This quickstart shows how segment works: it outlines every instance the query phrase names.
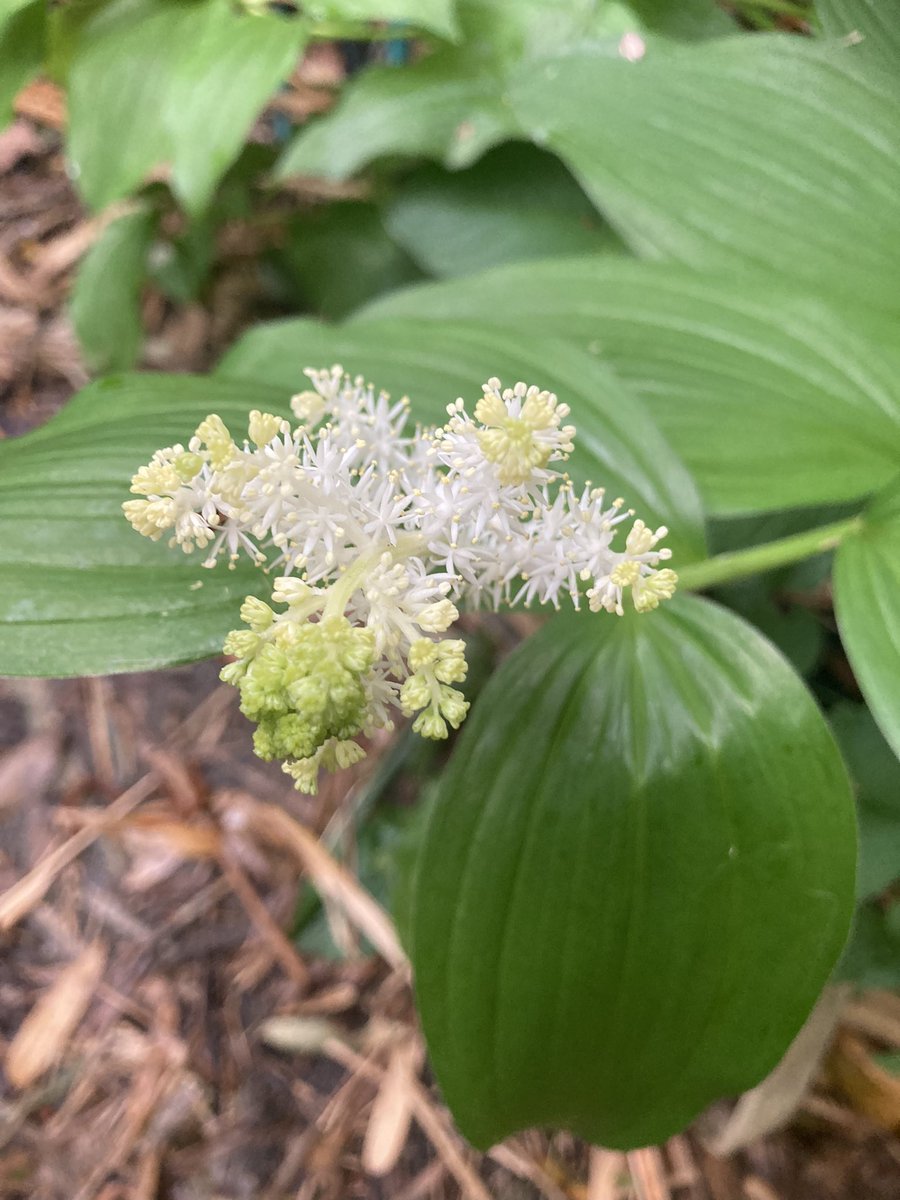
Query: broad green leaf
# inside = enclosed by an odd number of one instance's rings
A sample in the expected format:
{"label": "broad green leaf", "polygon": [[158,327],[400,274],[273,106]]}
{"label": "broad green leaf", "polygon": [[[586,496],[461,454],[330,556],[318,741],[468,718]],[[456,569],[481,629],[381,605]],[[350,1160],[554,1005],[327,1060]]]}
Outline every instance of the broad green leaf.
{"label": "broad green leaf", "polygon": [[880,893],[900,876],[900,763],[880,732],[868,710],[862,705],[843,701],[829,711],[829,720],[856,785],[860,835],[857,895],[862,898]]}
{"label": "broad green leaf", "polygon": [[456,6],[453,0],[314,0],[304,5],[305,14],[316,23],[331,21],[370,21],[407,23],[416,29],[425,30],[447,39],[454,40],[459,36],[459,27],[455,16]]}
{"label": "broad green leaf", "polygon": [[644,27],[633,6],[608,0],[559,0],[551,6],[544,0],[460,0],[460,21],[474,50],[492,58],[498,67],[514,66],[525,60],[534,62],[557,53],[587,44],[595,47],[604,45],[609,53],[615,53],[615,40],[628,31],[639,31]]}
{"label": "broad green leaf", "polygon": [[740,280],[700,275],[686,267],[599,258],[513,265],[473,277],[415,288],[379,301],[357,319],[401,317],[439,322],[463,318],[514,330],[521,339],[538,333],[556,335],[605,359],[646,403],[666,436],[692,472],[710,512],[720,515],[853,500],[890,481],[900,460],[900,363],[893,349],[875,345],[851,329],[842,313],[817,298],[783,289],[770,280]]}
{"label": "broad green leaf", "polygon": [[97,210],[122,197],[141,183],[151,169],[171,159],[171,146],[164,113],[164,97],[172,67],[204,8],[202,3],[181,4],[150,0],[118,0],[97,10],[76,28],[68,82],[69,122],[68,151],[79,187],[87,202]]}
{"label": "broad green leaf", "polygon": [[44,56],[47,6],[44,0],[7,0],[6,5],[0,9],[0,131],[9,123],[13,115],[13,102],[20,89],[40,71]]}
{"label": "broad green leaf", "polygon": [[569,469],[579,483],[586,478],[606,487],[610,495],[621,495],[646,520],[665,524],[671,531],[665,543],[672,548],[676,567],[702,555],[704,543],[699,503],[691,480],[642,407],[600,363],[558,341],[540,337],[519,338],[461,321],[436,326],[404,321],[354,323],[335,328],[300,319],[264,325],[246,335],[221,363],[218,374],[281,386],[289,395],[298,389],[302,367],[340,362],[352,373],[359,372],[395,395],[410,395],[413,418],[435,425],[446,420],[446,405],[461,395],[471,401],[479,396],[481,383],[495,374],[509,384],[521,379],[554,390],[571,408],[578,435]]}
{"label": "broad green leaf", "polygon": [[379,66],[371,68],[346,85],[335,110],[309,123],[293,140],[278,165],[275,177],[282,179],[298,174],[313,175],[334,180],[345,180],[374,159],[387,155],[427,156],[443,161],[448,167],[459,168],[473,163],[487,149],[517,132],[509,111],[501,102],[495,75],[465,49],[446,48],[408,67]]}
{"label": "broad green leaf", "polygon": [[639,22],[623,5],[580,0],[562,0],[549,7],[544,0],[461,0],[458,13],[465,44],[459,47],[440,46],[434,53],[409,67],[373,67],[345,85],[340,102],[333,111],[309,123],[291,143],[278,167],[278,178],[308,173],[336,180],[348,178],[370,162],[386,155],[426,156],[454,169],[469,166],[493,145],[517,135],[518,128],[506,95],[506,74],[511,67],[540,61],[544,56],[587,41],[613,56],[620,33]]}
{"label": "broad green leaf", "polygon": [[154,166],[169,165],[173,190],[188,208],[198,212],[208,203],[217,182],[238,153],[256,116],[294,64],[309,34],[306,21],[240,12],[225,0],[114,0],[80,27],[70,73],[70,151],[83,195],[92,207],[101,208],[137,187]]}
{"label": "broad green leaf", "polygon": [[609,60],[602,52],[575,51],[521,72],[508,89],[511,107],[524,129],[563,158],[610,221],[639,255],[709,268],[764,269],[780,279],[795,279],[898,309],[900,297],[900,81],[888,73],[860,70],[850,52],[792,36],[760,35],[687,46],[653,43],[640,61]]}
{"label": "broad green leaf", "polygon": [[900,592],[900,487],[895,486],[877,497],[866,515],[860,531],[843,542],[836,553],[834,575],[835,605],[842,641],[860,686],[876,720],[895,753],[900,756]]}
{"label": "broad green leaf", "polygon": [[432,810],[412,879],[410,947],[420,1014],[437,1080],[462,1132],[480,1148],[531,1125],[563,1126],[601,1145],[627,1149],[666,1140],[710,1102],[754,1085],[776,1064],[806,1017],[845,943],[853,902],[856,821],[846,773],[827,726],[800,680],[768,642],[737,617],[703,599],[679,598],[650,615],[617,620],[589,615],[553,621],[502,665],[469,716]]}
{"label": "broad green leaf", "polygon": [[855,56],[865,61],[879,64],[895,72],[900,69],[900,3],[896,0],[816,0],[815,9],[824,32],[829,36],[844,39],[851,44]]}
{"label": "broad green leaf", "polygon": [[285,392],[243,382],[159,375],[113,377],[90,386],[44,427],[21,438],[0,443],[0,674],[64,676],[147,669],[191,660],[218,652],[227,631],[236,625],[240,602],[258,584],[259,572],[252,567],[201,569],[200,559],[140,537],[130,527],[120,511],[133,473],[158,447],[187,439],[206,414],[216,410],[236,432],[244,428],[249,409],[286,410]]}
{"label": "broad green leaf", "polygon": [[555,157],[529,145],[510,143],[490,151],[469,170],[450,173],[437,166],[424,166],[400,184],[385,211],[387,231],[425,269],[438,276],[469,274],[500,263],[552,256],[581,255],[623,248],[616,235],[597,218],[594,208],[569,173]]}
{"label": "broad green leaf", "polygon": [[605,46],[608,52],[615,54],[618,40],[623,34],[652,32],[679,39],[692,39],[724,35],[735,30],[734,21],[717,6],[714,0],[632,0],[628,3],[611,0],[560,0],[549,6],[545,0],[459,0],[461,24],[473,42],[489,41],[499,62],[512,66],[527,58],[535,61],[571,49]]}
{"label": "broad green leaf", "polygon": [[211,198],[215,186],[239,152],[255,120],[278,86],[288,77],[307,41],[308,27],[302,20],[243,14],[228,0],[206,0],[204,19],[190,35],[197,43],[188,46],[173,71],[165,102],[170,141],[173,149],[172,186],[179,197],[191,211],[202,210]]}
{"label": "broad green leaf", "polygon": [[130,368],[137,358],[142,338],[140,295],[146,272],[147,256],[156,221],[155,214],[144,208],[121,216],[109,224],[87,254],[78,271],[71,299],[71,317],[86,359],[93,370],[99,373]]}
{"label": "broad green leaf", "polygon": [[341,319],[373,298],[422,278],[422,273],[404,249],[388,236],[379,211],[373,204],[358,202],[331,203],[323,210],[305,215],[292,222],[276,261],[286,273],[301,304],[296,306],[331,320]]}

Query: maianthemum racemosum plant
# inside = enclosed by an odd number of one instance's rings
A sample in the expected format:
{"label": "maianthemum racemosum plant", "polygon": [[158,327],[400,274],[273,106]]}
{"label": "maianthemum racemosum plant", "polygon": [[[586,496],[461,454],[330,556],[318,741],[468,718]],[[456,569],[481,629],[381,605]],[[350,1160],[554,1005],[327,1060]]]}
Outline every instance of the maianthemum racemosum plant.
{"label": "maianthemum racemosum plant", "polygon": [[335,368],[306,371],[313,387],[290,401],[297,425],[269,413],[250,412],[247,438],[236,441],[219,416],[208,415],[187,443],[161,449],[134,476],[124,515],[141,535],[205,554],[204,567],[246,553],[273,578],[270,601],[250,595],[240,609],[245,628],[230,632],[223,648],[233,658],[220,675],[240,690],[242,712],[257,724],[254,748],[263,759],[280,759],[301,791],[315,792],[319,770],[345,768],[365,756],[358,738],[391,726],[394,709],[413,720],[413,730],[428,738],[443,739],[465,719],[468,705],[457,685],[466,678],[465,642],[447,635],[462,606],[492,608],[517,603],[559,606],[562,598],[622,616],[626,602],[644,613],[674,594],[677,576],[661,564],[671,553],[659,545],[667,529],[650,530],[619,497],[609,501],[600,487],[577,489],[562,468],[572,449],[575,427],[564,423],[571,410],[552,393],[521,383],[505,390],[497,378],[488,380],[471,416],[461,398],[448,406],[448,421],[439,428],[408,428],[408,405]]}

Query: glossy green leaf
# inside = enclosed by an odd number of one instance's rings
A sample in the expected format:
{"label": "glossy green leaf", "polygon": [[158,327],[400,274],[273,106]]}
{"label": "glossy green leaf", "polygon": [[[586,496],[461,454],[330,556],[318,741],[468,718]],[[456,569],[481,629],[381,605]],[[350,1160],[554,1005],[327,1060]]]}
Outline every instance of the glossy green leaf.
{"label": "glossy green leaf", "polygon": [[408,67],[373,67],[348,83],[335,110],[309,123],[286,150],[277,170],[279,179],[302,173],[343,180],[374,160],[387,155],[426,156],[455,169],[469,166],[494,144],[517,135],[518,127],[506,96],[506,74],[511,67],[533,63],[587,39],[592,45],[604,44],[606,54],[615,55],[616,39],[637,21],[622,5],[560,0],[550,8],[544,0],[460,0],[459,17],[465,44],[459,47],[440,46],[433,54]]}
{"label": "glossy green leaf", "polygon": [[[850,328],[844,314],[821,299],[781,288],[771,280],[740,280],[701,275],[685,267],[597,258],[513,265],[468,278],[414,288],[379,301],[357,319],[401,317],[438,322],[464,318],[514,330],[519,338],[547,332],[605,359],[649,407],[661,429],[692,472],[710,511],[720,515],[852,500],[890,481],[900,460],[900,360],[892,348],[873,343]],[[865,328],[865,315],[856,313],[859,328]]]}
{"label": "glossy green leaf", "polygon": [[858,534],[847,538],[837,550],[834,573],[835,607],[843,643],[860,686],[876,720],[895,753],[900,756],[900,598],[900,487],[893,487],[878,497],[871,507]]}
{"label": "glossy green leaf", "polygon": [[824,32],[829,36],[843,39],[850,43],[855,56],[866,62],[876,63],[896,72],[900,69],[900,3],[896,0],[816,0],[815,9]]}
{"label": "glossy green leaf", "polygon": [[169,164],[173,189],[189,209],[199,211],[207,204],[217,182],[237,155],[256,116],[295,63],[309,33],[306,22],[240,12],[227,0],[114,0],[80,27],[70,73],[70,152],[84,197],[96,209],[129,193],[156,165]]}
{"label": "glossy green leaf", "polygon": [[92,369],[99,373],[130,368],[137,358],[142,338],[140,296],[146,273],[147,257],[156,222],[155,214],[143,208],[121,216],[109,224],[87,254],[78,271],[71,299],[71,317],[86,359]]}
{"label": "glossy green leaf", "polygon": [[508,109],[501,104],[496,77],[465,49],[446,48],[408,67],[380,66],[370,68],[346,86],[335,110],[309,123],[289,145],[275,173],[279,180],[299,174],[343,181],[373,160],[386,155],[424,156],[438,159],[454,169],[470,165],[489,147],[515,134],[516,128]]}
{"label": "glossy green leaf", "polygon": [[489,152],[469,170],[451,173],[437,166],[425,166],[401,183],[386,208],[385,221],[389,233],[426,270],[437,276],[467,275],[501,263],[552,256],[576,256],[624,248],[616,235],[600,220],[588,199],[558,158],[529,145],[509,143]]}
{"label": "glossy green leaf", "polygon": [[466,722],[427,825],[412,884],[411,950],[419,1009],[437,1080],[462,1132],[480,1148],[532,1124],[565,1127],[600,1145],[631,1148],[664,1140],[685,1126],[709,1101],[753,1086],[777,1063],[811,1008],[844,943],[852,909],[855,844],[853,801],[843,764],[825,723],[802,683],[773,648],[742,620],[706,601],[682,597],[649,616],[617,620],[589,615],[554,621],[502,665]]}
{"label": "glossy green leaf", "polygon": [[44,54],[47,6],[45,0],[33,0],[22,2],[18,0],[7,0],[5,7],[0,9],[0,131],[9,123],[13,115],[13,102],[20,89],[41,70]]}
{"label": "glossy green leaf", "polygon": [[[612,0],[559,0],[550,7],[545,0],[460,0],[461,23],[476,52],[492,57],[498,67],[514,66],[526,60],[534,62],[546,57],[587,43],[596,47],[606,42],[609,53],[615,53],[615,42],[622,34],[644,28],[634,6]],[[652,2],[644,6],[650,10],[654,7]]]}
{"label": "glossy green leaf", "polygon": [[495,374],[508,383],[521,379],[552,389],[570,406],[578,434],[570,468],[577,480],[589,478],[615,495],[621,494],[648,521],[664,523],[671,531],[665,543],[672,548],[676,565],[702,556],[704,543],[699,503],[691,479],[641,406],[600,363],[558,341],[540,337],[520,338],[461,321],[434,326],[407,321],[352,323],[335,328],[301,320],[262,325],[245,336],[220,364],[219,374],[278,385],[289,394],[297,390],[301,368],[339,361],[353,373],[359,372],[396,395],[409,394],[415,419],[438,425],[446,419],[446,405],[460,395],[472,400],[480,394],[480,384]]}
{"label": "glossy green leaf", "polygon": [[900,762],[880,732],[869,711],[862,705],[844,701],[829,710],[829,720],[856,786],[859,821],[859,865],[857,879],[857,895],[862,898],[880,893],[900,876]]}
{"label": "glossy green leaf", "polygon": [[900,81],[890,74],[861,70],[850,52],[793,36],[761,35],[685,47],[653,42],[640,62],[609,61],[602,51],[581,50],[544,62],[538,70],[524,69],[508,89],[510,104],[522,126],[566,161],[612,224],[641,257],[681,261],[697,267],[763,270],[900,309]]}
{"label": "glossy green leaf", "polygon": [[90,386],[45,426],[21,438],[0,442],[0,675],[76,675],[145,669],[196,659],[219,651],[226,632],[237,624],[239,604],[258,582],[259,573],[248,565],[231,572],[222,564],[213,570],[202,570],[198,559],[136,535],[121,514],[132,474],[158,447],[188,438],[204,415],[216,410],[236,431],[245,425],[249,409],[286,410],[286,393],[246,382],[157,375],[113,377]]}

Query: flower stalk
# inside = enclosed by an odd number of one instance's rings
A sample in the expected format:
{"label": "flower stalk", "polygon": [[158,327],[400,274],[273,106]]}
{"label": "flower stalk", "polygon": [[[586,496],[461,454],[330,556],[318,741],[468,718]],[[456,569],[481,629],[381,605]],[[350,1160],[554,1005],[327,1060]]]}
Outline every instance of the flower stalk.
{"label": "flower stalk", "polygon": [[743,579],[805,560],[838,547],[845,539],[862,528],[863,518],[858,515],[746,549],[725,553],[682,567],[679,572],[679,586],[692,591],[704,590]]}

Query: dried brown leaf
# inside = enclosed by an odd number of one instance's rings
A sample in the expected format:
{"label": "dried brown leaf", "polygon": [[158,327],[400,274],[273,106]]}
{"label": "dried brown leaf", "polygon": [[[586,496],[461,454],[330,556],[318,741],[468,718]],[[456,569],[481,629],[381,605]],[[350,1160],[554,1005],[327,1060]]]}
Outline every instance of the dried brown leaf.
{"label": "dried brown leaf", "polygon": [[665,1164],[659,1149],[655,1147],[647,1147],[626,1153],[626,1159],[638,1200],[671,1200],[671,1192],[668,1185]]}
{"label": "dried brown leaf", "polygon": [[619,1193],[619,1180],[626,1172],[626,1162],[624,1153],[593,1146],[590,1153],[589,1170],[586,1200],[615,1200]]}
{"label": "dried brown leaf", "polygon": [[20,880],[0,896],[0,930],[7,930],[13,927],[40,902],[64,867],[74,860],[103,833],[108,826],[114,824],[150,795],[156,787],[156,777],[149,773],[121,795],[106,809],[103,822],[78,831],[65,843],[49,853]]}
{"label": "dried brown leaf", "polygon": [[99,984],[106,962],[106,950],[102,944],[96,943],[87,947],[80,956],[65,968],[28,1014],[14,1037],[7,1054],[5,1069],[10,1083],[17,1088],[24,1089],[36,1081],[64,1054],[67,1044],[82,1018]]}
{"label": "dried brown leaf", "polygon": [[248,797],[231,811],[234,817],[240,812],[250,830],[272,845],[291,851],[298,859],[310,877],[317,890],[341,909],[347,917],[368,939],[385,960],[393,966],[407,968],[408,962],[388,914],[361,885],[348,870],[336,862],[315,836],[275,805],[257,803]]}
{"label": "dried brown leaf", "polygon": [[370,1113],[362,1149],[362,1163],[365,1170],[375,1176],[384,1176],[395,1167],[408,1135],[413,1111],[414,1088],[420,1059],[419,1049],[413,1038],[397,1043],[392,1053]]}
{"label": "dried brown leaf", "polygon": [[65,126],[67,118],[66,99],[62,88],[48,80],[38,79],[27,84],[16,96],[14,102],[14,110],[17,116],[26,117],[40,124],[60,131]]}
{"label": "dried brown leaf", "polygon": [[881,1128],[890,1132],[900,1133],[900,1079],[880,1067],[873,1059],[864,1043],[845,1030],[838,1036],[828,1060],[828,1071],[831,1078],[846,1096],[856,1111],[864,1115]]}

